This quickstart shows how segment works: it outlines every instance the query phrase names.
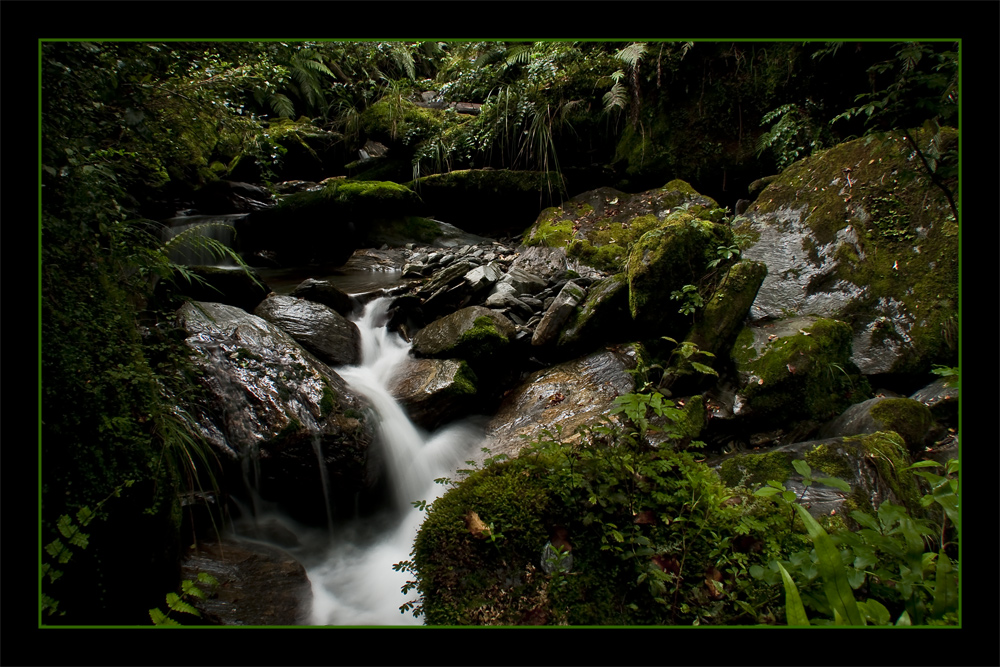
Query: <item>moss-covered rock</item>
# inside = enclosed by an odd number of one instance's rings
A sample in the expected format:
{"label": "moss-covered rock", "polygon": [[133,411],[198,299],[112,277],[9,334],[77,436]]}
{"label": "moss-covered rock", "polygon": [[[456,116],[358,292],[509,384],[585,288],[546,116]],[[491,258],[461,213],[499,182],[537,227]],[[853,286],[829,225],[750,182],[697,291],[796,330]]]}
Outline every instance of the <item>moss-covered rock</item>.
{"label": "moss-covered rock", "polygon": [[907,398],[894,398],[876,397],[852,406],[836,419],[824,425],[819,432],[819,437],[847,436],[873,433],[881,431],[894,431],[904,439],[910,451],[916,454],[921,452],[933,424],[934,419],[929,408],[919,401]]}
{"label": "moss-covered rock", "polygon": [[[914,475],[902,471],[912,463],[906,447],[899,435],[892,432],[878,432],[871,434],[821,439],[781,446],[764,452],[746,453],[728,457],[714,465],[724,483],[730,486],[754,489],[771,481],[780,483],[796,493],[800,502],[816,516],[846,515],[854,509],[872,513],[886,500],[905,507],[916,515],[922,514],[919,486]],[[834,477],[844,481],[852,488],[849,494],[840,493],[833,487],[816,483],[807,487],[803,485],[803,477],[793,467],[792,460],[803,460],[810,468],[813,477]]]}
{"label": "moss-covered rock", "polygon": [[560,333],[557,343],[558,348],[567,352],[580,351],[595,347],[601,343],[622,342],[636,338],[628,308],[628,286],[627,277],[623,272],[593,283],[589,288],[585,300],[575,310]]}
{"label": "moss-covered rock", "polygon": [[346,262],[355,249],[371,243],[378,235],[412,228],[418,236],[428,236],[431,232],[426,223],[420,222],[424,207],[418,196],[411,190],[397,183],[377,181],[352,181],[344,179],[330,179],[317,189],[298,192],[285,197],[272,209],[252,213],[236,224],[241,251],[247,254],[269,250],[280,264],[324,263],[338,266]]}
{"label": "moss-covered rock", "polygon": [[629,303],[630,313],[640,324],[664,335],[678,334],[680,328],[686,329],[684,316],[678,312],[678,302],[669,300],[673,291],[681,291],[687,285],[699,285],[708,270],[708,264],[717,257],[717,247],[731,245],[732,233],[726,226],[698,218],[685,211],[677,211],[666,217],[663,225],[644,234],[633,245],[628,256]]}
{"label": "moss-covered rock", "polygon": [[[958,224],[944,194],[925,173],[909,142],[897,132],[881,138],[870,138],[841,144],[791,165],[766,188],[735,230],[754,239],[742,256],[767,263],[768,274],[750,315],[756,320],[802,314],[813,314],[848,322],[853,332],[853,361],[866,374],[896,373],[925,374],[934,362],[953,366],[957,360]],[[956,142],[957,132],[943,128],[939,144],[943,155]],[[922,130],[914,138],[923,148],[932,138]]]}
{"label": "moss-covered rock", "polygon": [[431,175],[419,178],[407,184],[421,197],[435,217],[470,232],[501,234],[521,229],[538,215],[542,208],[558,198],[564,187],[561,177],[556,172],[524,171],[501,169],[466,169]]}
{"label": "moss-covered rock", "polygon": [[523,245],[565,248],[568,255],[589,266],[612,273],[623,270],[630,244],[647,232],[660,226],[668,215],[684,205],[692,215],[710,220],[709,212],[717,210],[716,201],[698,194],[686,181],[674,180],[662,187],[636,194],[628,194],[606,186],[577,195],[560,206],[542,210],[534,224],[523,234]]}
{"label": "moss-covered rock", "polygon": [[[804,318],[786,321],[786,330],[745,327],[732,347],[731,356],[736,364],[742,387],[740,393],[747,403],[744,411],[756,427],[762,429],[785,426],[797,420],[825,421],[839,414],[851,404],[867,398],[869,388],[850,361],[852,331],[846,323],[828,319]],[[764,339],[755,344],[755,335]]]}
{"label": "moss-covered rock", "polygon": [[419,331],[413,338],[412,351],[418,357],[465,360],[478,377],[489,383],[505,375],[509,369],[505,363],[515,331],[514,325],[502,313],[480,306],[470,306],[454,312],[433,322]]}

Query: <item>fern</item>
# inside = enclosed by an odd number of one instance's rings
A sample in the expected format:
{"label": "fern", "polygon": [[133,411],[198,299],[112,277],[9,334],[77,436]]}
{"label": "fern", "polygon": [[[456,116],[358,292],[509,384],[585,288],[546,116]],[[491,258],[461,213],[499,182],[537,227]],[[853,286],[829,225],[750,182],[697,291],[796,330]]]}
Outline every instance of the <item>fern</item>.
{"label": "fern", "polygon": [[274,112],[281,117],[290,118],[294,117],[294,106],[291,100],[283,94],[279,93],[274,93],[269,98],[269,102]]}

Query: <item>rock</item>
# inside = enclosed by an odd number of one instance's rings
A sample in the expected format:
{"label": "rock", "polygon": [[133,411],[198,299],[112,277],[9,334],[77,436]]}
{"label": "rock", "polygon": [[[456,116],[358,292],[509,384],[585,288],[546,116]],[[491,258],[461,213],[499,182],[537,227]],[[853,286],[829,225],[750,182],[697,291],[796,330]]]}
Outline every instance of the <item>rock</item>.
{"label": "rock", "polygon": [[634,379],[627,371],[636,367],[641,348],[636,344],[613,349],[604,349],[589,355],[535,372],[506,395],[495,415],[488,423],[486,430],[491,457],[503,453],[510,457],[516,456],[520,449],[547,430],[555,437],[557,427],[561,427],[563,440],[578,438],[576,431],[578,427],[596,423],[609,409],[617,396],[631,392],[635,387]]}
{"label": "rock", "polygon": [[502,315],[490,309],[479,306],[469,306],[431,323],[414,336],[412,350],[415,355],[424,357],[465,359],[475,366],[480,363],[486,363],[494,355],[504,351],[515,332],[514,326]]}
{"label": "rock", "polygon": [[353,495],[374,485],[381,472],[381,461],[371,456],[370,446],[374,438],[368,402],[351,392],[342,378],[275,325],[235,307],[216,303],[188,302],[177,311],[200,374],[199,379],[208,396],[196,418],[203,435],[219,454],[231,494],[242,495],[244,470],[252,471],[245,483],[255,487],[261,498],[277,503],[302,520],[322,525],[326,520],[320,461],[326,467],[335,504],[353,508]]}
{"label": "rock", "polygon": [[661,225],[642,235],[633,245],[628,257],[629,305],[632,316],[639,325],[666,335],[677,334],[674,338],[679,338],[688,327],[688,316],[678,312],[683,303],[671,299],[672,293],[688,285],[700,285],[708,269],[708,263],[717,257],[717,247],[732,244],[732,233],[726,226],[696,218],[684,210],[669,214]]}
{"label": "rock", "polygon": [[722,211],[714,200],[699,194],[684,181],[674,180],[660,188],[631,195],[605,186],[575,196],[560,206],[544,209],[523,236],[525,246],[543,246],[562,249],[571,257],[588,266],[609,273],[618,273],[627,257],[627,248],[645,233],[659,227],[670,214],[683,210],[698,218],[721,220]]}
{"label": "rock", "polygon": [[491,262],[485,265],[474,268],[464,275],[464,279],[469,285],[471,290],[472,296],[487,291],[504,275],[498,264]]}
{"label": "rock", "polygon": [[195,201],[198,209],[205,214],[220,214],[266,210],[274,205],[269,192],[258,186],[248,183],[224,180],[218,180],[207,183],[195,194]]}
{"label": "rock", "polygon": [[548,308],[536,328],[532,340],[532,346],[543,346],[554,340],[558,335],[560,330],[575,309],[584,299],[586,292],[573,282],[568,282],[560,291],[552,305]]}
{"label": "rock", "polygon": [[[890,133],[882,140],[861,139],[841,144],[793,164],[769,183],[752,208],[734,224],[734,230],[752,239],[742,258],[764,262],[769,269],[750,314],[753,321],[807,314],[847,321],[853,332],[852,360],[864,374],[926,373],[934,363],[957,364],[958,224],[944,194],[925,174],[908,141],[898,133]],[[958,136],[954,130],[942,128],[939,145],[942,155]],[[931,138],[924,129],[915,133],[918,144],[925,145]]]}
{"label": "rock", "polygon": [[278,326],[323,361],[333,366],[358,365],[361,359],[361,338],[357,326],[328,306],[294,297],[272,294],[254,310],[256,315]]}
{"label": "rock", "polygon": [[520,231],[536,217],[541,209],[557,198],[562,185],[561,177],[557,173],[498,169],[469,169],[431,175],[417,179],[410,184],[437,216],[463,229],[476,233],[502,234],[514,230]]}
{"label": "rock", "polygon": [[186,269],[192,274],[202,279],[198,281],[185,282],[178,280],[172,286],[177,293],[197,301],[208,301],[228,304],[250,312],[271,292],[262,277],[252,268],[245,270],[237,266],[230,267],[208,266],[190,266]]}
{"label": "rock", "polygon": [[[872,513],[886,500],[905,507],[918,516],[922,515],[920,504],[921,493],[915,476],[897,473],[913,463],[902,440],[895,433],[877,433],[808,441],[781,446],[765,451],[724,457],[709,462],[728,486],[745,486],[750,489],[773,480],[782,483],[800,497],[803,505],[815,516],[838,514],[850,523],[849,512],[856,509]],[[852,490],[847,494],[829,486],[816,483],[806,488],[791,462],[795,459],[804,460],[812,469],[814,477],[836,477],[847,483]]]}
{"label": "rock", "polygon": [[560,333],[557,345],[565,350],[580,350],[609,342],[622,342],[633,338],[634,331],[631,316],[628,309],[628,287],[626,274],[620,273],[598,281],[591,285],[585,299],[571,315]]}
{"label": "rock", "polygon": [[354,304],[350,296],[339,289],[330,281],[308,278],[304,281],[291,292],[289,296],[325,305],[344,317],[350,314],[354,308]]}
{"label": "rock", "polygon": [[518,259],[511,266],[494,288],[493,293],[495,293],[503,286],[509,286],[514,294],[536,294],[544,289],[547,285],[547,281],[539,276],[521,268],[517,265]]}
{"label": "rock", "polygon": [[[192,597],[192,605],[201,612],[201,624],[261,626],[282,625],[303,625],[309,622],[312,600],[312,591],[305,567],[284,550],[267,544],[226,538],[219,542],[200,542],[187,555],[182,564],[182,578],[193,580],[206,596],[202,599]],[[197,578],[202,571],[217,579],[218,586],[198,583]]]}
{"label": "rock", "polygon": [[953,385],[955,378],[943,377],[911,395],[910,398],[926,405],[937,419],[952,419],[957,420],[958,413],[959,389]]}
{"label": "rock", "polygon": [[[567,257],[566,250],[561,247],[540,246],[520,247],[517,258],[512,263],[508,273],[515,269],[539,278],[546,283],[554,282],[560,279],[565,279],[569,272],[578,275],[598,278],[603,277],[602,273],[571,258]],[[531,291],[522,286],[519,291]]]}
{"label": "rock", "polygon": [[745,327],[737,337],[730,354],[736,365],[740,382],[739,401],[745,405],[740,410],[743,417],[749,417],[753,425],[749,430],[766,430],[770,428],[785,427],[796,421],[813,420],[817,426],[841,413],[851,404],[869,398],[869,386],[850,362],[851,334],[848,324],[838,321],[812,317],[790,319],[755,327]]}
{"label": "rock", "polygon": [[468,413],[472,406],[471,399],[475,396],[477,379],[466,362],[453,359],[440,359],[410,358],[396,373],[387,388],[405,409],[414,423],[428,430],[433,430],[444,424]]}
{"label": "rock", "polygon": [[866,401],[850,406],[843,414],[822,426],[816,435],[821,438],[867,434],[883,431],[894,431],[902,437],[910,451],[915,454],[922,453],[924,446],[927,442],[933,421],[930,409],[921,402],[907,398],[894,398],[876,397]]}

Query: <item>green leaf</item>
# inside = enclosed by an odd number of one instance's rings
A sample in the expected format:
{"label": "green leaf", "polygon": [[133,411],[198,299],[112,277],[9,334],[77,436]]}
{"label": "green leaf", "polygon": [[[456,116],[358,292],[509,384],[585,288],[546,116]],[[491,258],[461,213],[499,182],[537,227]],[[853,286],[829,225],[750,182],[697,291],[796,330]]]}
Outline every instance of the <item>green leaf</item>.
{"label": "green leaf", "polygon": [[771,487],[763,487],[754,492],[754,495],[764,497],[771,496],[777,494],[781,492],[779,489]]}
{"label": "green leaf", "polygon": [[791,462],[795,470],[801,475],[806,478],[811,478],[811,468],[805,461],[796,459]]}
{"label": "green leaf", "polygon": [[850,486],[844,481],[838,478],[828,477],[823,477],[821,478],[815,478],[814,481],[821,484],[835,488],[846,493],[850,492]]}
{"label": "green leaf", "polygon": [[786,595],[786,617],[787,625],[792,626],[809,626],[809,621],[807,615],[797,588],[793,580],[785,568],[779,563],[777,564],[781,574]]}
{"label": "green leaf", "polygon": [[863,625],[864,621],[857,606],[853,591],[847,578],[840,553],[830,537],[818,522],[802,506],[795,504],[795,508],[806,527],[809,535],[813,542],[818,558],[818,567],[823,580],[823,588],[828,602],[835,612],[849,625]]}
{"label": "green leaf", "polygon": [[171,592],[166,595],[166,601],[169,608],[173,610],[194,615],[200,617],[200,612],[194,607],[182,599],[177,593]]}
{"label": "green leaf", "polygon": [[154,608],[149,610],[150,617],[154,625],[161,626],[165,625],[168,626],[179,626],[180,624],[167,616],[158,608]]}
{"label": "green leaf", "polygon": [[698,362],[691,362],[692,367],[699,372],[703,374],[709,374],[713,375],[718,376],[718,372],[709,366],[702,364]]}
{"label": "green leaf", "polygon": [[935,580],[932,614],[934,618],[942,618],[946,613],[958,610],[958,595],[956,578],[952,573],[952,565],[951,560],[942,549],[938,555]]}
{"label": "green leaf", "polygon": [[874,625],[889,625],[891,621],[891,617],[887,608],[877,600],[870,599],[866,601],[857,603],[862,612],[868,620],[872,621]]}

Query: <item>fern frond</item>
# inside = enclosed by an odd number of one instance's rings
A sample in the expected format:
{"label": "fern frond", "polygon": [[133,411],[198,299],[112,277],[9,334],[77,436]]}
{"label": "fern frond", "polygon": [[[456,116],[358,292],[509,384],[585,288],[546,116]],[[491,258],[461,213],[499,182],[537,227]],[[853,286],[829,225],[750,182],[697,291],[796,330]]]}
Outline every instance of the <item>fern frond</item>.
{"label": "fern frond", "polygon": [[172,626],[181,626],[178,622],[168,617],[158,608],[149,609],[149,615],[154,625],[161,626],[161,625]]}
{"label": "fern frond", "polygon": [[415,64],[412,56],[406,48],[397,43],[393,45],[390,51],[390,55],[398,67],[404,71],[409,79],[416,80],[416,75]]}
{"label": "fern frond", "polygon": [[533,44],[522,44],[512,47],[507,50],[503,65],[505,69],[517,65],[526,65],[532,60]]}
{"label": "fern frond", "polygon": [[186,602],[177,593],[171,592],[166,594],[166,600],[168,607],[172,610],[200,617],[201,615],[197,609],[190,604]]}
{"label": "fern frond", "polygon": [[[616,108],[623,110],[626,108],[628,99],[626,87],[617,78],[611,89],[604,95],[603,100],[604,105],[603,112],[607,114]],[[621,73],[620,69],[616,74]]]}
{"label": "fern frond", "polygon": [[291,100],[283,94],[279,93],[276,93],[270,96],[269,101],[274,112],[282,117],[291,118],[294,116],[294,106]]}
{"label": "fern frond", "polygon": [[632,43],[616,52],[614,57],[626,64],[627,67],[634,68],[638,63],[647,50],[647,44],[641,43]]}

